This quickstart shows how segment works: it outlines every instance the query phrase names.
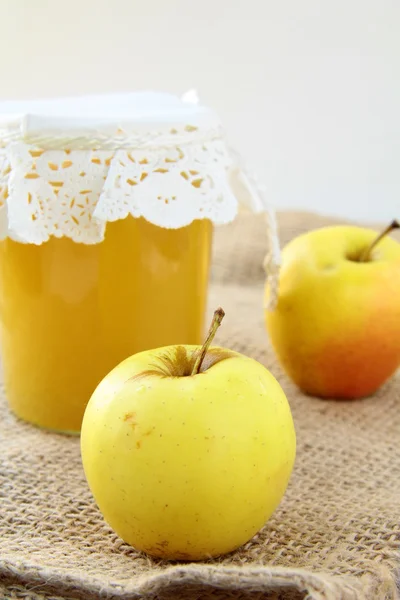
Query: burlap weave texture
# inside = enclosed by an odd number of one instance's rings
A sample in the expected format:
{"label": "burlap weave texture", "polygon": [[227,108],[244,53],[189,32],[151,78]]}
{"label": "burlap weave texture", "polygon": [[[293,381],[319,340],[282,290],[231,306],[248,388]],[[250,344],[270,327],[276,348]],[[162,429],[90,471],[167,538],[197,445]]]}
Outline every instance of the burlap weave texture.
{"label": "burlap weave texture", "polygon": [[[209,310],[221,303],[227,314],[218,334],[218,343],[250,355],[270,368],[282,385],[291,404],[298,438],[298,453],[293,476],[283,502],[263,530],[240,550],[226,557],[199,564],[170,564],[150,559],[124,544],[104,522],[88,490],[80,464],[79,439],[46,433],[18,421],[10,414],[2,392],[0,405],[0,598],[36,600],[117,599],[156,598],[162,600],[216,599],[221,600],[342,600],[393,600],[398,597],[395,580],[400,561],[400,380],[397,376],[374,397],[358,402],[324,401],[302,395],[282,373],[268,344],[262,315],[265,241],[264,223],[253,216],[244,216],[231,225],[217,230]],[[283,243],[300,232],[332,222],[316,216],[287,213],[278,216]]]}

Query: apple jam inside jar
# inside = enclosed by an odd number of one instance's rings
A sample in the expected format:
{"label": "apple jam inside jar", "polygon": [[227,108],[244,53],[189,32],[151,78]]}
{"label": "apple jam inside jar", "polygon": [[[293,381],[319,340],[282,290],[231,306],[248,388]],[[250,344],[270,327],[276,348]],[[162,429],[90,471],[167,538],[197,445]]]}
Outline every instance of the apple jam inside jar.
{"label": "apple jam inside jar", "polygon": [[8,239],[0,242],[0,303],[2,358],[6,392],[12,410],[21,418],[45,428],[67,432],[79,432],[87,401],[100,380],[122,360],[139,351],[176,343],[197,344],[202,343],[203,321],[206,300],[212,229],[210,220],[198,220],[183,228],[166,229],[153,225],[145,220],[129,217],[107,225],[104,242],[92,245],[78,244],[67,238],[50,240],[40,245],[24,244]]}

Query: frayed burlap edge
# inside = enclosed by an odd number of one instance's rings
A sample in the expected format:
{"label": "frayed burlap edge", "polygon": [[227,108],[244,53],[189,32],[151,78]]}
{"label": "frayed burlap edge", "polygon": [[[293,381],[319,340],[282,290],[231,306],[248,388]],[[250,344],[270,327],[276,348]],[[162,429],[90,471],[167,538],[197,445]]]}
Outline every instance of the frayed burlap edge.
{"label": "frayed burlap edge", "polygon": [[121,586],[110,581],[107,586],[93,578],[87,578],[85,582],[68,574],[68,567],[63,574],[52,569],[40,568],[33,565],[20,565],[4,560],[0,566],[0,578],[8,585],[14,583],[23,584],[27,593],[31,591],[36,593],[45,592],[66,595],[75,599],[90,600],[100,597],[130,599],[161,598],[175,589],[174,598],[180,598],[179,588],[188,592],[192,588],[217,591],[229,591],[266,594],[276,592],[299,592],[305,600],[398,600],[400,595],[391,571],[387,566],[376,566],[373,574],[365,574],[360,577],[344,576],[335,576],[325,573],[313,573],[303,569],[256,567],[231,567],[196,564],[170,566],[161,572],[140,577],[122,589]]}

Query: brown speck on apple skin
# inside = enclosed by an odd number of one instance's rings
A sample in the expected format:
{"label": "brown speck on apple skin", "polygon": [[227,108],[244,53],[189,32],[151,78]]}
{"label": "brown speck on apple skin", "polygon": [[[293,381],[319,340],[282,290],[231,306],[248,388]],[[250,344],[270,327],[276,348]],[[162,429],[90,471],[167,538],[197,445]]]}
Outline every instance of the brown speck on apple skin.
{"label": "brown speck on apple skin", "polygon": [[141,447],[141,442],[139,439],[136,443],[136,448],[139,450]]}
{"label": "brown speck on apple skin", "polygon": [[129,412],[124,415],[123,421],[129,424],[134,429],[136,428],[137,424],[136,417],[136,413],[132,412]]}
{"label": "brown speck on apple skin", "polygon": [[177,560],[189,561],[193,560],[193,558],[190,554],[182,552],[179,552],[174,554],[174,559]]}

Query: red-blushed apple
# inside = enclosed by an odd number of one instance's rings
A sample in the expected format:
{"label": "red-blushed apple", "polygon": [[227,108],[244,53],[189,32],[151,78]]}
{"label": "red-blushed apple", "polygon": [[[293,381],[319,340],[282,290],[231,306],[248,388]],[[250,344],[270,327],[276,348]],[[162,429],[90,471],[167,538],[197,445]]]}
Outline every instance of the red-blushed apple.
{"label": "red-blushed apple", "polygon": [[[266,324],[272,344],[285,371],[302,390],[312,395],[340,399],[355,399],[373,394],[400,366],[400,244],[386,235],[400,225],[394,220],[377,238],[374,230],[352,226],[338,226],[323,228],[301,235],[289,243],[283,250],[278,304],[274,311],[265,310]],[[267,284],[266,299],[269,293]]]}

